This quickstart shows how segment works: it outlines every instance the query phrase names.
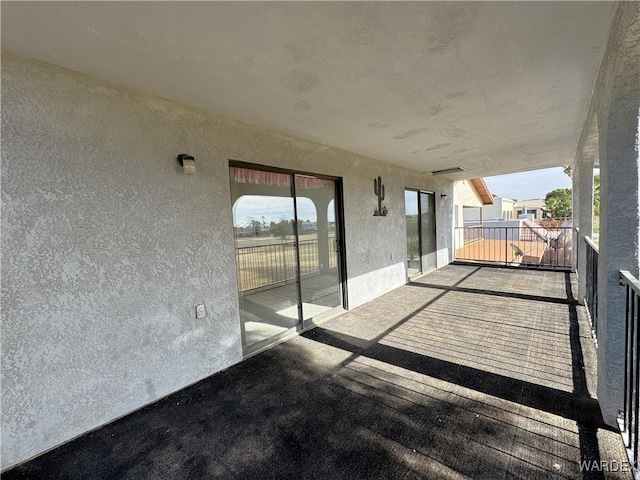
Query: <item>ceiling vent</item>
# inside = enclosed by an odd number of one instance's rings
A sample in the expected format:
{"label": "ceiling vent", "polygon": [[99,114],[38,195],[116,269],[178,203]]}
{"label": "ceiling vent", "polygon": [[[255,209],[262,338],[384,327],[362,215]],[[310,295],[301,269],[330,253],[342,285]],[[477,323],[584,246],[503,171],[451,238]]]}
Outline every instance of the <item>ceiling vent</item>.
{"label": "ceiling vent", "polygon": [[458,166],[458,167],[451,168],[439,170],[431,172],[432,175],[442,175],[446,174],[457,173],[466,171],[466,169],[462,167]]}

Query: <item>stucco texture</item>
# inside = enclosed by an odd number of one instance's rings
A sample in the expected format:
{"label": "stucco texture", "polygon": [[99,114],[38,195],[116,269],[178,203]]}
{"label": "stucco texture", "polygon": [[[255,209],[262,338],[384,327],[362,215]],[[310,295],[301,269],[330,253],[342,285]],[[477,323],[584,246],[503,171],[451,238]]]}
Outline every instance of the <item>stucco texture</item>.
{"label": "stucco texture", "polygon": [[[626,270],[637,277],[640,270],[640,144],[640,82],[640,4],[636,2],[617,2],[612,21],[606,48],[598,74],[576,154],[576,162],[586,164],[595,161],[600,165],[600,206],[598,276],[598,395],[604,420],[611,426],[617,427],[618,412],[623,408],[625,350],[624,343],[626,323],[625,312],[626,299],[625,290],[619,285],[619,270]],[[582,209],[588,204],[588,213],[578,212],[579,216],[591,216],[591,205],[578,197],[577,208]],[[578,265],[579,275],[583,268]]]}
{"label": "stucco texture", "polygon": [[[2,470],[242,360],[228,170],[228,159],[233,159],[343,177],[349,306],[353,308],[406,282],[404,187],[417,188],[448,194],[448,199],[437,198],[438,266],[451,261],[453,183],[322,145],[301,141],[105,83],[58,68],[4,54],[2,66]],[[382,175],[390,216],[374,218],[373,178]],[[197,158],[197,176],[185,176],[174,159],[181,152]],[[208,317],[196,321],[194,307],[204,302]]]}
{"label": "stucco texture", "polygon": [[455,182],[454,189],[455,204],[460,206],[469,207],[482,207],[483,203],[482,199],[470,181],[465,180]]}

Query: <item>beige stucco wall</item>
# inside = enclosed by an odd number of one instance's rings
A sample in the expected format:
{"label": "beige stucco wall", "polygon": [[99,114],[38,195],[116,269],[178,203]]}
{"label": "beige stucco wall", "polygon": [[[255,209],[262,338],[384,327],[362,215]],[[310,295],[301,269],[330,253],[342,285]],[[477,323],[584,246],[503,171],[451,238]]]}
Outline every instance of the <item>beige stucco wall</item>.
{"label": "beige stucco wall", "polygon": [[479,207],[483,205],[482,199],[469,180],[464,180],[455,182],[454,187],[454,202],[456,206]]}
{"label": "beige stucco wall", "polygon": [[[351,309],[405,283],[405,248],[404,187],[419,188],[449,195],[446,200],[437,195],[438,265],[443,266],[452,258],[453,183],[326,146],[296,139],[115,86],[51,66],[4,55],[2,63],[2,466],[8,467],[237,362],[242,359],[227,160],[232,159],[340,176],[344,183],[348,296]],[[389,217],[374,217],[373,179],[381,174],[386,189]],[[175,160],[178,153],[188,153],[197,157],[197,176],[184,176]],[[194,306],[204,302],[209,315],[203,320],[194,320]]]}
{"label": "beige stucco wall", "polygon": [[496,199],[501,206],[502,213],[504,218],[505,214],[507,214],[509,219],[510,218],[516,218],[514,215],[514,202],[512,199],[502,198],[498,198],[500,199]]}
{"label": "beige stucco wall", "polygon": [[[482,218],[484,221],[500,219],[518,218],[514,215],[513,200],[500,197],[494,197],[494,204],[488,205],[484,205],[482,209]],[[465,214],[465,220],[480,220],[480,213],[478,209],[469,209]]]}
{"label": "beige stucco wall", "polygon": [[[464,180],[455,182],[454,183],[454,219],[455,227],[462,227],[466,218],[470,213],[479,215],[479,208],[467,208],[470,207],[482,207],[483,203],[481,198],[474,186],[473,186],[469,180]],[[461,246],[462,244],[463,232],[459,232],[455,235],[461,238],[456,238],[456,246]]]}
{"label": "beige stucco wall", "polygon": [[527,200],[517,200],[513,205],[514,210],[521,209],[525,206],[528,208],[534,208],[538,209],[546,206],[545,199],[529,199]]}

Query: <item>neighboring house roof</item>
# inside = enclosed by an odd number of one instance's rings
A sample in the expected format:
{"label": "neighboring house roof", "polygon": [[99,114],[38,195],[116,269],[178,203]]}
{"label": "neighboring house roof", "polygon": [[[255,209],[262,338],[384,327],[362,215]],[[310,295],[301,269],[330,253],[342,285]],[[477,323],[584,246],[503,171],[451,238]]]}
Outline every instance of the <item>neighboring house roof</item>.
{"label": "neighboring house roof", "polygon": [[490,205],[494,204],[494,198],[490,191],[488,186],[483,178],[476,178],[469,180],[474,187],[480,196],[482,200],[484,205]]}

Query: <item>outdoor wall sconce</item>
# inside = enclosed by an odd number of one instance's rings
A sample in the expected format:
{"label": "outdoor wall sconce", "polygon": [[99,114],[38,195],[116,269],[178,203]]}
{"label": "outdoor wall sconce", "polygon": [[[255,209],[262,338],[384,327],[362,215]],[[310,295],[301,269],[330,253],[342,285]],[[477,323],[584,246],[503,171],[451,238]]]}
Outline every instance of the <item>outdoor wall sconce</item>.
{"label": "outdoor wall sconce", "polygon": [[177,158],[178,163],[183,167],[184,174],[189,175],[195,175],[196,171],[195,157],[185,154],[180,154]]}
{"label": "outdoor wall sconce", "polygon": [[446,201],[447,195],[447,194],[442,193],[440,196],[441,199],[445,199]]}
{"label": "outdoor wall sconce", "polygon": [[388,212],[387,207],[382,205],[382,202],[385,198],[385,188],[381,181],[381,177],[379,175],[374,181],[374,192],[377,197],[378,201],[378,208],[374,212],[374,216],[386,216]]}

